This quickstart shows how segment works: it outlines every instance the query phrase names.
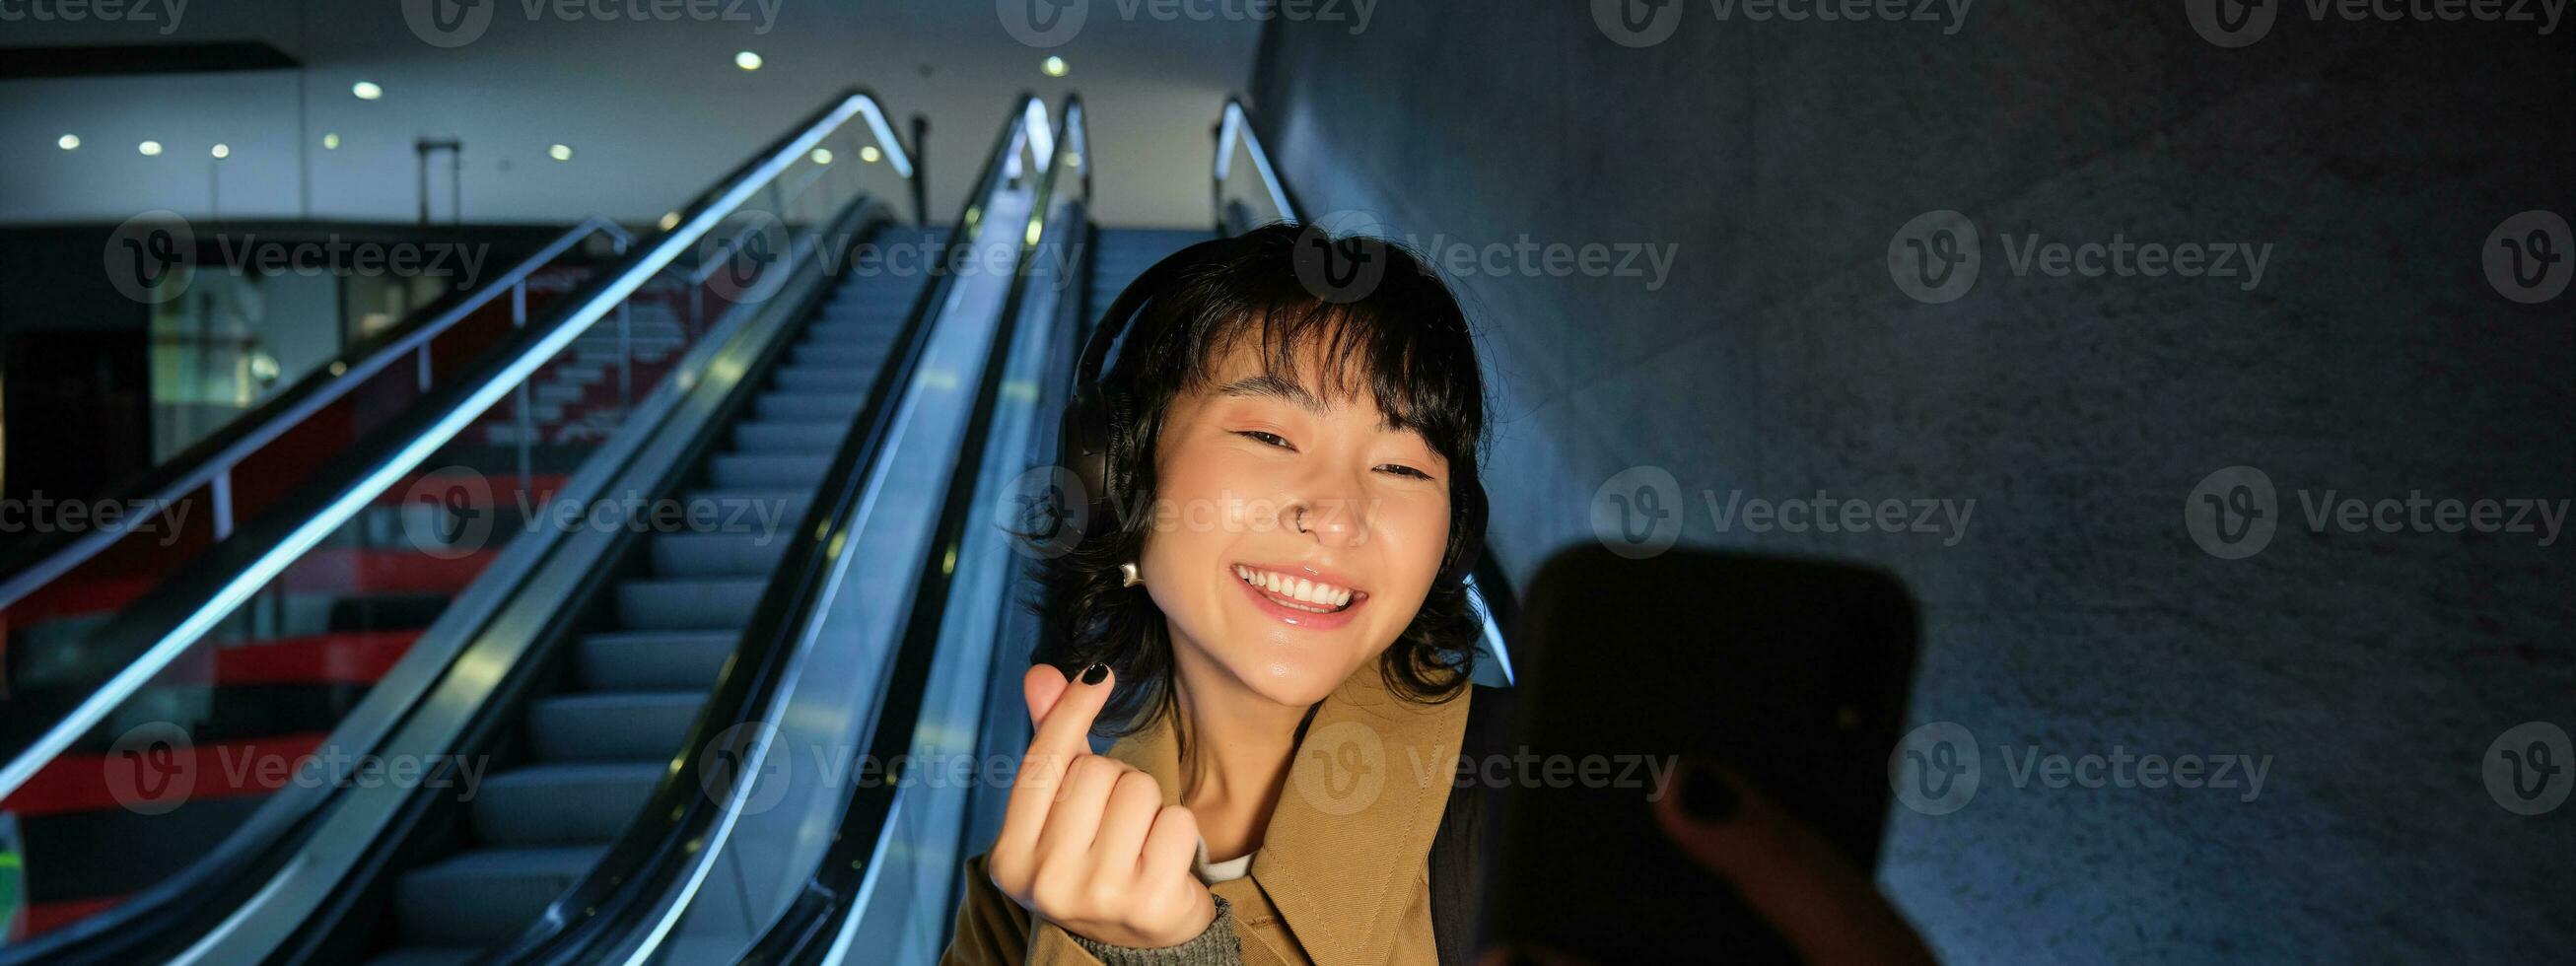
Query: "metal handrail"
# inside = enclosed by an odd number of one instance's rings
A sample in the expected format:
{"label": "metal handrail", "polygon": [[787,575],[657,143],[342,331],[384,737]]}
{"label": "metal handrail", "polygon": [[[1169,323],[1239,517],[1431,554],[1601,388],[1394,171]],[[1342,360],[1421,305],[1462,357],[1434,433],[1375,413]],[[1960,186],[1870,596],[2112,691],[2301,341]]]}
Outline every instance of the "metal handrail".
{"label": "metal handrail", "polygon": [[[422,373],[422,389],[427,389],[431,341],[506,293],[523,313],[527,279],[593,234],[607,235],[621,255],[634,240],[632,233],[600,216],[591,216],[526,258],[495,280],[428,321],[409,327],[388,342],[359,349],[359,359],[338,358],[274,398],[275,410],[264,414],[257,410],[211,442],[217,448],[201,455],[181,454],[185,466],[160,482],[143,482],[118,501],[168,506],[204,485],[215,491],[215,533],[218,540],[232,529],[229,494],[231,472],[254,453],[406,356],[415,357]],[[130,531],[123,529],[94,529],[75,536],[0,580],[0,608],[8,607],[99,554]]]}
{"label": "metal handrail", "polygon": [[[910,752],[919,719],[922,691],[938,646],[941,616],[957,573],[950,565],[963,544],[1007,357],[1013,344],[1026,288],[1015,284],[1005,301],[966,440],[951,478],[935,534],[918,566],[922,577],[907,608],[900,639],[889,655],[873,726],[866,731],[868,760],[891,761]],[[840,819],[838,833],[803,889],[737,961],[768,964],[813,962],[832,945],[834,931],[826,928],[835,915],[846,917],[865,889],[883,835],[893,827],[899,783],[890,781],[856,788]],[[1067,95],[1062,115],[1067,136],[1047,139],[1046,165],[1031,207],[1031,230],[1024,236],[1020,257],[1023,270],[1046,236],[1051,201],[1064,165],[1062,153],[1084,143],[1084,111],[1078,96]],[[1043,121],[1044,105],[1031,99],[1030,117]],[[1086,187],[1090,162],[1082,163]]]}
{"label": "metal handrail", "polygon": [[[850,553],[860,523],[850,515],[892,435],[896,381],[880,375],[870,399],[835,452],[825,476],[827,490],[814,499],[766,586],[727,670],[695,721],[679,755],[640,815],[673,817],[633,824],[582,881],[556,899],[520,937],[492,958],[508,962],[566,962],[593,959],[601,944],[642,933],[647,949],[658,945],[688,908],[690,895],[730,835],[731,827],[714,825],[749,793],[769,744],[761,743],[738,769],[727,801],[714,800],[702,775],[705,755],[694,753],[714,737],[743,724],[770,720],[787,683],[803,631],[818,615],[835,556]],[[1024,93],[1001,130],[943,248],[973,242],[990,198],[1007,175],[1030,124],[1044,125],[1044,106]],[[886,369],[907,371],[927,346],[928,314],[946,302],[956,276],[941,269],[919,295]],[[677,888],[679,900],[663,905],[656,900]]]}
{"label": "metal handrail", "polygon": [[907,177],[912,170],[872,93],[854,87],[691,202],[677,222],[585,286],[546,322],[525,327],[508,353],[481,362],[383,434],[391,451],[372,453],[332,478],[313,481],[254,526],[232,553],[213,553],[194,572],[157,590],[149,604],[134,608],[99,632],[98,640],[150,641],[134,650],[135,658],[88,694],[0,768],[0,798],[5,798],[174,661],[222,619],[464,429],[652,279],[807,152],[855,118],[865,118]]}

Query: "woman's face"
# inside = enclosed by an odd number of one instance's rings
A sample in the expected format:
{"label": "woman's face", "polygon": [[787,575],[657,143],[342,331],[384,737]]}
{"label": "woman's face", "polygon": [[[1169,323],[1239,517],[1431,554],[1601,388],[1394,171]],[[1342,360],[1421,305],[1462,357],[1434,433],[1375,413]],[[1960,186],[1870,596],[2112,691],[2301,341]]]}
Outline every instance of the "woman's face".
{"label": "woman's face", "polygon": [[1225,687],[1237,684],[1284,706],[1318,703],[1354,670],[1379,656],[1411,622],[1435,578],[1447,544],[1450,515],[1448,464],[1419,434],[1384,427],[1373,397],[1325,400],[1321,351],[1305,351],[1295,381],[1266,379],[1257,353],[1240,344],[1217,362],[1215,379],[1174,399],[1158,436],[1155,463],[1157,499],[1140,566],[1147,590],[1168,621],[1180,677]]}

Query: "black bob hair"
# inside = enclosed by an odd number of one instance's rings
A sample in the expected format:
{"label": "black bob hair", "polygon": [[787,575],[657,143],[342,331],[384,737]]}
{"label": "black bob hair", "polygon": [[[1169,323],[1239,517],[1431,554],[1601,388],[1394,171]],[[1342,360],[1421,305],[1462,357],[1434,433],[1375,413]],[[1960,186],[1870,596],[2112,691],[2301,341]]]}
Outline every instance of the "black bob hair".
{"label": "black bob hair", "polygon": [[1070,674],[1097,662],[1111,666],[1120,681],[1094,730],[1107,736],[1142,730],[1174,707],[1172,648],[1165,617],[1142,588],[1123,587],[1121,564],[1140,559],[1154,517],[1154,460],[1159,432],[1173,401],[1189,389],[1209,387],[1226,352],[1246,339],[1263,348],[1264,373],[1295,382],[1300,354],[1310,344],[1323,349],[1325,385],[1306,387],[1328,401],[1356,400],[1364,388],[1393,427],[1418,433],[1447,463],[1451,516],[1443,569],[1412,620],[1381,657],[1381,674],[1392,692],[1425,703],[1445,702],[1464,692],[1483,618],[1468,600],[1461,568],[1444,565],[1482,544],[1487,502],[1478,471],[1485,441],[1485,393],[1468,321],[1452,292],[1418,257],[1383,239],[1332,237],[1317,229],[1277,223],[1183,249],[1162,264],[1191,263],[1143,304],[1100,381],[1128,394],[1130,428],[1107,458],[1107,474],[1123,489],[1115,506],[1091,514],[1070,549],[1039,554],[1037,598],[1031,605],[1045,625],[1032,662],[1051,664]]}

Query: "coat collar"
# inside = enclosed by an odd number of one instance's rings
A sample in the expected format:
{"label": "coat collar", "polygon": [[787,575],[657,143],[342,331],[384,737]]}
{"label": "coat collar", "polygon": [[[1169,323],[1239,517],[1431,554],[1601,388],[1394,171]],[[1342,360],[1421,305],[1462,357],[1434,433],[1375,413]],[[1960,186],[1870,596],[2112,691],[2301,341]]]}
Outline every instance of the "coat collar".
{"label": "coat collar", "polygon": [[[1454,779],[1471,694],[1437,705],[1423,705],[1390,692],[1382,681],[1378,661],[1367,661],[1321,703],[1302,738],[1250,872],[1308,956],[1320,966],[1387,962],[1403,916],[1422,898],[1417,888]],[[1152,775],[1162,787],[1167,805],[1179,801],[1180,773],[1175,725],[1168,717],[1150,728],[1121,739],[1107,753]]]}

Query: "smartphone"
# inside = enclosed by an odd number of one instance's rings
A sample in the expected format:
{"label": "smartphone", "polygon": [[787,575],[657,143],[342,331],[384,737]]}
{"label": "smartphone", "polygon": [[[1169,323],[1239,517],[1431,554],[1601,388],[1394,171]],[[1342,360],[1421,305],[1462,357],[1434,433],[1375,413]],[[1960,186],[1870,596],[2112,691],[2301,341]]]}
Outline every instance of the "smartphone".
{"label": "smartphone", "polygon": [[1588,545],[1552,558],[1529,586],[1510,640],[1522,672],[1516,686],[1512,748],[1537,760],[1570,759],[1573,781],[1515,781],[1505,796],[1487,943],[1541,947],[1599,964],[1700,962],[1794,963],[1795,954],[1726,884],[1684,856],[1655,823],[1646,787],[1611,780],[1626,762],[1669,763],[1681,755],[1723,761],[1833,842],[1861,869],[1874,869],[1892,793],[1886,764],[1902,723],[1915,659],[1918,621],[1913,601],[1892,575],[1852,564],[1727,552],[1675,550],[1638,560]]}

